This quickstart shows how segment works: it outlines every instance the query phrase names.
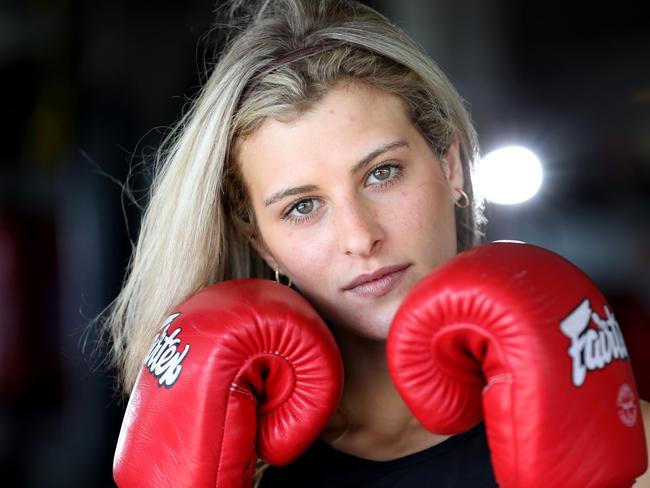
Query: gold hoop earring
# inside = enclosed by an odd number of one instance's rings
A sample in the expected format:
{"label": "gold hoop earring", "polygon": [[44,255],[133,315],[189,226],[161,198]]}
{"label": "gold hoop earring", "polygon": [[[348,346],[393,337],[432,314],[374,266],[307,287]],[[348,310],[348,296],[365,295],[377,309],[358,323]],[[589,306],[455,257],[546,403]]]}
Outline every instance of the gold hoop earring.
{"label": "gold hoop earring", "polygon": [[[275,281],[281,284],[283,284],[280,278],[280,275],[279,270],[277,267],[275,270]],[[291,287],[292,283],[292,281],[289,277],[288,279],[288,284],[287,282],[286,286]]]}
{"label": "gold hoop earring", "polygon": [[456,190],[460,192],[461,196],[459,199],[454,202],[454,205],[459,208],[462,209],[468,208],[470,205],[470,201],[469,197],[466,192],[462,189],[458,189]]}

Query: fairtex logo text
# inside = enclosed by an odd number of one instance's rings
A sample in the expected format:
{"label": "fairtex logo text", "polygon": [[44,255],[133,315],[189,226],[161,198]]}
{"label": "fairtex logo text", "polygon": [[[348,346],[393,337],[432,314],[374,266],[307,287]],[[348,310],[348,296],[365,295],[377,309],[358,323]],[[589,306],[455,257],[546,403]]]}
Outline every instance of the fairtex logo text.
{"label": "fairtex logo text", "polygon": [[[589,299],[584,299],[578,307],[567,316],[560,324],[561,331],[572,340],[568,352],[572,360],[572,382],[577,388],[585,382],[587,372],[604,368],[615,359],[625,359],[629,357],[619,325],[607,306],[603,307],[607,318],[601,318],[597,313],[593,311]],[[588,326],[592,321],[598,328],[592,328]]]}
{"label": "fairtex logo text", "polygon": [[169,316],[162,325],[162,330],[156,337],[149,351],[144,360],[144,365],[158,380],[159,386],[171,387],[176,381],[180,375],[182,368],[181,364],[187,355],[190,349],[190,345],[186,344],[182,352],[178,351],[177,346],[182,340],[178,337],[182,330],[179,326],[170,334],[167,333],[172,323],[181,313],[177,313]]}

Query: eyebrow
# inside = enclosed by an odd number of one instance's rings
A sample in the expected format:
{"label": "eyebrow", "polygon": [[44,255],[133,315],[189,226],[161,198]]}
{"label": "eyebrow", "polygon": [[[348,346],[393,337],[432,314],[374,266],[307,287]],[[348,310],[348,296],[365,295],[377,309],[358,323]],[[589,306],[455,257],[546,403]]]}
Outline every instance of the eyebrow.
{"label": "eyebrow", "polygon": [[402,140],[397,140],[381,146],[367,155],[357,163],[353,167],[350,172],[353,175],[359,172],[369,164],[377,157],[382,154],[390,150],[400,147],[408,147],[409,145],[406,141]]}
{"label": "eyebrow", "polygon": [[[353,166],[350,171],[351,175],[354,175],[363,169],[381,154],[399,147],[409,147],[409,144],[403,140],[397,140],[381,146],[369,153]],[[318,189],[318,186],[314,185],[305,185],[284,189],[276,192],[264,201],[264,206],[267,207],[286,197],[314,191]]]}

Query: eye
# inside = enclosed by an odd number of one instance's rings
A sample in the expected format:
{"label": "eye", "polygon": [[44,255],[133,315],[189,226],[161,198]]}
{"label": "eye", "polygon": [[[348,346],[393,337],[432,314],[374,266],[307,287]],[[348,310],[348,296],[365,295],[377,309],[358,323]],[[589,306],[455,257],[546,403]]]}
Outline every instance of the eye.
{"label": "eye", "polygon": [[384,180],[388,179],[391,173],[391,168],[384,166],[382,167],[377,168],[372,172],[372,176],[379,180]]}
{"label": "eye", "polygon": [[282,217],[283,220],[286,220],[292,223],[301,223],[310,220],[317,212],[322,205],[317,199],[311,198],[304,198],[293,203]]}
{"label": "eye", "polygon": [[314,207],[314,201],[312,200],[303,200],[295,205],[294,208],[297,212],[304,215],[307,214],[311,213]]}
{"label": "eye", "polygon": [[369,172],[366,181],[367,186],[377,186],[381,188],[388,186],[393,183],[401,177],[403,172],[403,169],[401,165],[394,163],[383,164],[375,168]]}

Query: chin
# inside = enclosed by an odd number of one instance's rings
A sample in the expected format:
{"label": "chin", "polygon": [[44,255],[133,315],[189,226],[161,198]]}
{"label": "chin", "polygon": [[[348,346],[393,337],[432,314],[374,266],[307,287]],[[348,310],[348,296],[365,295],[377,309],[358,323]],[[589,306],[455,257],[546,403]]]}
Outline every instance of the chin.
{"label": "chin", "polygon": [[393,318],[398,308],[399,304],[389,304],[379,309],[375,307],[371,313],[366,314],[360,313],[356,310],[350,312],[343,321],[338,321],[338,324],[353,334],[368,340],[377,341],[386,341]]}
{"label": "chin", "polygon": [[321,297],[312,297],[303,292],[304,296],[308,299],[333,331],[344,331],[365,339],[376,341],[386,341],[392,321],[400,305],[408,292],[408,289],[385,297],[391,299],[383,300],[378,304],[372,300],[363,305],[347,303],[343,304],[343,300],[325,299]]}

